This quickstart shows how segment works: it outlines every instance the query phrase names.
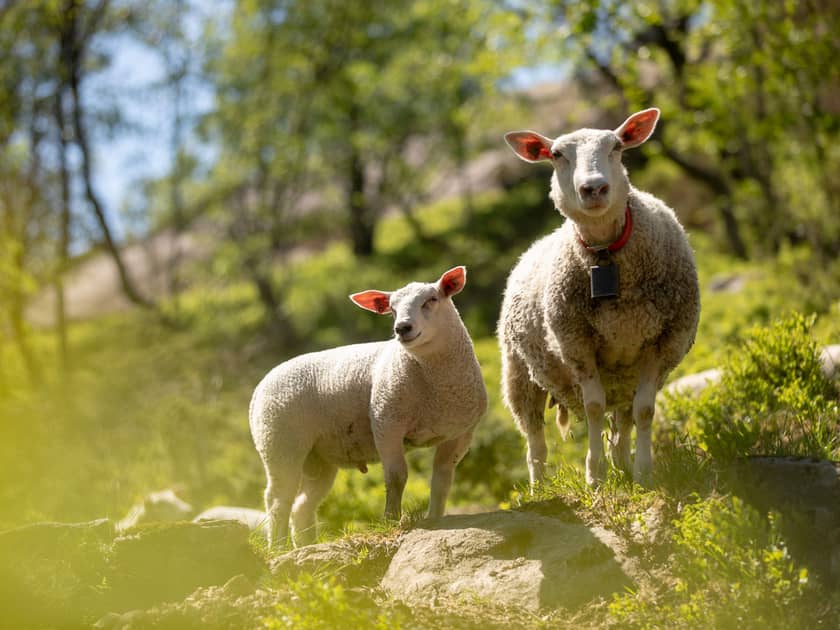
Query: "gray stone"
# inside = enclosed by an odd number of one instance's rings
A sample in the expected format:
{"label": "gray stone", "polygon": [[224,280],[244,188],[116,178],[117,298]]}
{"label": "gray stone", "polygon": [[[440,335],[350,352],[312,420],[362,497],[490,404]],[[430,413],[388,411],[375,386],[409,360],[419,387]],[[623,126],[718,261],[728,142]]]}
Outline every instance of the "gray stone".
{"label": "gray stone", "polygon": [[20,527],[0,533],[0,608],[3,627],[50,627],[65,624],[97,608],[101,596],[97,588],[107,575],[107,551],[114,532],[114,525],[107,518],[83,523],[65,523],[43,522]]}
{"label": "gray stone", "polygon": [[406,533],[380,585],[394,597],[410,604],[432,605],[438,598],[448,599],[474,596],[499,604],[520,607],[535,611],[547,607],[576,608],[597,597],[606,597],[633,584],[611,549],[594,532],[584,524],[528,512],[500,511],[485,514],[444,517]]}
{"label": "gray stone", "polygon": [[364,538],[346,538],[334,542],[308,545],[277,556],[270,561],[269,566],[271,573],[278,576],[293,578],[302,572],[318,574],[328,573],[356,586],[363,586],[376,584],[385,572],[396,548],[380,540],[373,544],[368,544]]}
{"label": "gray stone", "polygon": [[181,522],[138,527],[114,539],[110,560],[111,570],[110,580],[114,599],[121,610],[144,607],[157,602],[180,600],[198,587],[223,584],[236,575],[256,576],[263,566],[249,544],[249,531],[247,525],[231,521],[206,521],[201,523]]}

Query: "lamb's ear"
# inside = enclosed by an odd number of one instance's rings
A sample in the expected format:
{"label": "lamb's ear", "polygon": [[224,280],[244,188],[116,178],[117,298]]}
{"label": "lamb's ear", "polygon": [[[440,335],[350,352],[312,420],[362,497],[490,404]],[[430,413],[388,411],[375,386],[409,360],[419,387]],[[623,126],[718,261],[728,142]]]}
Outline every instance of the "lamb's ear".
{"label": "lamb's ear", "polygon": [[652,134],[655,128],[660,115],[660,110],[657,108],[649,108],[636,113],[627,118],[623,124],[617,128],[614,132],[620,140],[624,149],[632,148],[640,145],[646,141]]}
{"label": "lamb's ear", "polygon": [[380,314],[386,314],[391,312],[390,301],[390,293],[376,290],[369,290],[357,293],[348,296],[353,302],[362,308]]}
{"label": "lamb's ear", "polygon": [[463,266],[458,266],[447,271],[441,276],[437,283],[438,289],[443,296],[450,297],[457,294],[464,288],[466,281],[466,268]]}
{"label": "lamb's ear", "polygon": [[505,133],[505,141],[520,158],[528,162],[532,163],[551,159],[551,150],[552,140],[533,131],[517,131]]}

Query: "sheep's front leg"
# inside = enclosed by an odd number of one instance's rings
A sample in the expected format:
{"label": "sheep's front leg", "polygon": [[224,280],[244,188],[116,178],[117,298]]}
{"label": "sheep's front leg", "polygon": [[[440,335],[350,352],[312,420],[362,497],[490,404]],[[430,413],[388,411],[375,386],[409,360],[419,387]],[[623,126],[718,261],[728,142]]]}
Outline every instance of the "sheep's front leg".
{"label": "sheep's front leg", "polygon": [[442,443],[437,446],[434,458],[429,507],[427,517],[432,519],[444,515],[446,501],[453,481],[455,468],[467,453],[472,439],[473,431],[472,429],[457,438]]}
{"label": "sheep's front leg", "polygon": [[403,447],[403,432],[391,430],[375,433],[375,443],[383,465],[386,489],[386,503],[384,516],[388,519],[399,519],[401,515],[401,502],[407,479],[408,470]]}
{"label": "sheep's front leg", "polygon": [[638,483],[644,485],[649,484],[652,471],[652,424],[655,408],[656,385],[659,377],[660,362],[651,351],[643,360],[641,364],[639,380],[633,403],[633,420],[636,426],[636,452],[634,468],[634,480]]}
{"label": "sheep's front leg", "polygon": [[583,401],[587,418],[588,430],[588,450],[586,460],[586,468],[585,472],[587,485],[594,486],[603,481],[605,469],[603,453],[603,424],[606,405],[605,394],[597,369],[592,366],[583,373],[587,375],[580,379]]}

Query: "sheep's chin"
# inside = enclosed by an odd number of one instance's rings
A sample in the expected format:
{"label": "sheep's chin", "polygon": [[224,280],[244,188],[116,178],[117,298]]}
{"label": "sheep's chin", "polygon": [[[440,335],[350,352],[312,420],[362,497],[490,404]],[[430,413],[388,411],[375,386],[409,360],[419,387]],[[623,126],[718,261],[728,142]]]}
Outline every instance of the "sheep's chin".
{"label": "sheep's chin", "polygon": [[418,340],[422,335],[421,331],[412,337],[407,339],[399,336],[396,337],[402,346],[408,348],[415,347],[419,344]]}

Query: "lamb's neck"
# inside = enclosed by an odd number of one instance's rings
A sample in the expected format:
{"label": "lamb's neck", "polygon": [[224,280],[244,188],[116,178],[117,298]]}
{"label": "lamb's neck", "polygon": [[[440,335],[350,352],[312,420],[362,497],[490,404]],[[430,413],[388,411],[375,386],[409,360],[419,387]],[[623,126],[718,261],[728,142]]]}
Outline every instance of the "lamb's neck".
{"label": "lamb's neck", "polygon": [[433,375],[443,370],[466,369],[471,366],[473,354],[472,343],[465,327],[462,324],[458,326],[453,326],[451,332],[443,338],[436,339],[432,347],[424,348],[422,352],[413,355],[414,359],[423,370]]}

